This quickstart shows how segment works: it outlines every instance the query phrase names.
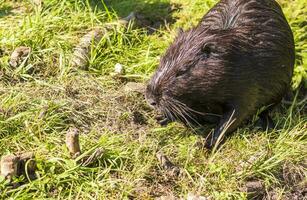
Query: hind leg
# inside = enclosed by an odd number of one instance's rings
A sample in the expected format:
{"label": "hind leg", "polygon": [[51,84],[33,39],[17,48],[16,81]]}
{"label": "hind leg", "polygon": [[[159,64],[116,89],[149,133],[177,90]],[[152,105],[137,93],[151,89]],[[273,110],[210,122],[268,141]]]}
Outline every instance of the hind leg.
{"label": "hind leg", "polygon": [[259,118],[256,123],[256,126],[260,126],[263,130],[267,130],[274,129],[275,125],[274,121],[272,119],[269,114],[273,109],[275,107],[275,103],[274,105],[272,105],[268,107],[263,111],[259,114],[258,115]]}
{"label": "hind leg", "polygon": [[267,110],[266,110],[262,112],[258,115],[259,117],[259,121],[258,119],[257,124],[259,124],[263,130],[267,130],[274,129],[275,125],[274,121],[272,119],[269,115],[269,111]]}

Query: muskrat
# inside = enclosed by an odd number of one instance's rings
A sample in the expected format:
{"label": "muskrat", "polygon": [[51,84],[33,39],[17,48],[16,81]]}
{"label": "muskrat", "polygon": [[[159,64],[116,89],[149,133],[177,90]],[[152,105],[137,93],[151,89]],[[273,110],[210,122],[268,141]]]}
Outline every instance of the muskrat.
{"label": "muskrat", "polygon": [[207,140],[207,147],[211,148],[218,141],[226,135],[234,131],[247,119],[257,113],[260,108],[266,108],[257,116],[267,126],[273,126],[269,113],[273,106],[279,103],[284,95],[290,87],[295,59],[294,41],[292,32],[280,6],[273,0],[221,0],[203,17],[197,26],[186,31],[181,31],[160,60],[160,65],[148,84],[145,95],[149,104],[163,113],[164,119],[161,123],[178,120],[188,125],[203,125],[207,123],[216,123],[217,125],[212,135],[211,139]]}

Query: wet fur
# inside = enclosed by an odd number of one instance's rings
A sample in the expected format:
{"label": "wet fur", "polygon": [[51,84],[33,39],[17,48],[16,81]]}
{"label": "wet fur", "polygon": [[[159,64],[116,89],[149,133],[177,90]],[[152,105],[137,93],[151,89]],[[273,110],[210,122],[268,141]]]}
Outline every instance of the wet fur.
{"label": "wet fur", "polygon": [[[266,106],[270,108],[279,102],[289,88],[292,76],[294,63],[294,44],[292,32],[279,5],[273,0],[222,0],[207,13],[196,27],[185,32],[181,32],[165,53],[160,62],[160,66],[148,85],[146,95],[147,100],[154,105],[156,109],[161,110],[170,121],[179,120],[188,125],[195,124],[218,123],[209,146],[213,146],[225,128],[227,128],[226,134],[233,131],[246,119],[256,113],[259,108]],[[269,109],[259,116],[266,119]]]}

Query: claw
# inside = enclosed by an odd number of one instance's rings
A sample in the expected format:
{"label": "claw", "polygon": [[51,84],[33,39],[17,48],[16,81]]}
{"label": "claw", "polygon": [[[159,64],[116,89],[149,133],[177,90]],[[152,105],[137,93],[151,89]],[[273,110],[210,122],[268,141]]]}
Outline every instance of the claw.
{"label": "claw", "polygon": [[167,126],[169,122],[170,123],[171,122],[168,118],[164,118],[163,120],[158,121],[158,123],[162,126]]}
{"label": "claw", "polygon": [[166,126],[171,122],[173,121],[171,120],[166,116],[162,114],[158,114],[155,118],[156,121],[157,119],[157,123],[161,125],[162,126]]}
{"label": "claw", "polygon": [[158,121],[162,121],[161,120],[165,119],[165,115],[164,117],[161,113],[160,115],[158,115],[154,118]]}

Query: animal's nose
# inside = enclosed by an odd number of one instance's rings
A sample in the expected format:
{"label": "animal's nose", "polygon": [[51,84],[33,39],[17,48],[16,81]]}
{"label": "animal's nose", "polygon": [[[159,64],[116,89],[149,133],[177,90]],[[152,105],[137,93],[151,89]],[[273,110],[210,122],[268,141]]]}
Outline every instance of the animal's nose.
{"label": "animal's nose", "polygon": [[147,87],[145,97],[147,101],[148,105],[150,105],[152,108],[156,109],[154,108],[158,107],[159,101],[157,97],[156,92],[154,89],[154,88],[150,83]]}

